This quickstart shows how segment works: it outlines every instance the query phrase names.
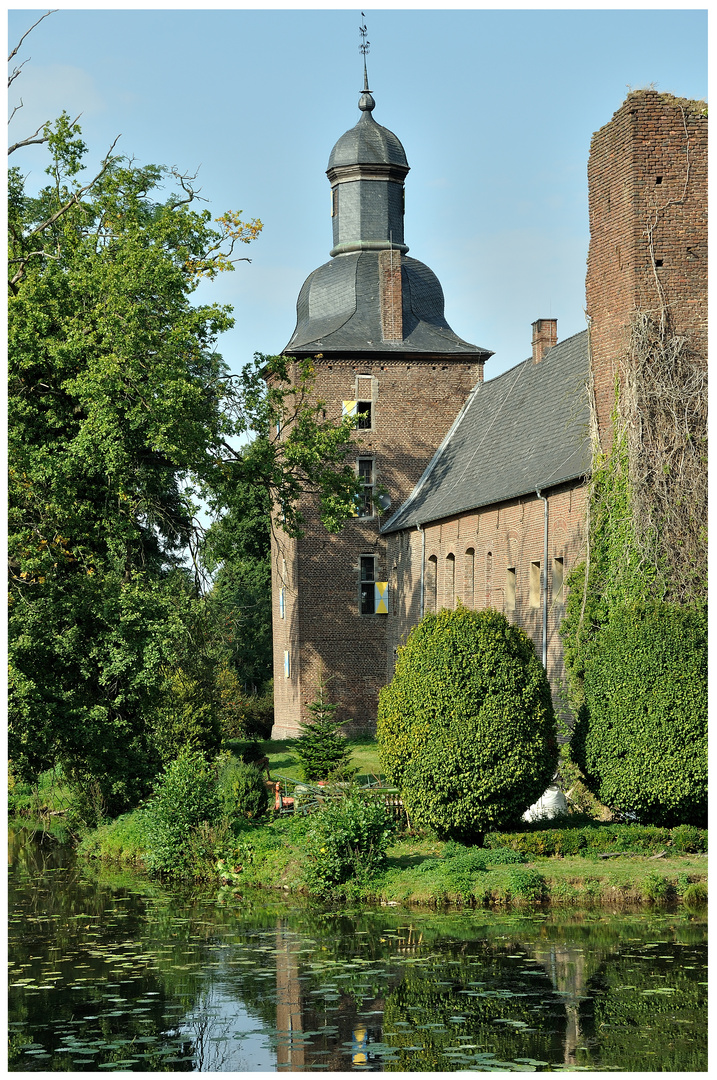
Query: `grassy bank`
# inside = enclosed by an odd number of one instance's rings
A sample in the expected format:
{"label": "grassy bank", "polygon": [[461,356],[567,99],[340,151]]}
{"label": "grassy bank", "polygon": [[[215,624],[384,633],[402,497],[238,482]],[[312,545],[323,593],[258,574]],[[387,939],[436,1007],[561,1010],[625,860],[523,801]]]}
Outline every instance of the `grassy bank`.
{"label": "grassy bank", "polygon": [[[605,859],[596,851],[566,857],[526,856],[508,845],[478,849],[426,837],[405,835],[396,837],[389,848],[385,869],[368,881],[353,880],[341,887],[340,896],[388,904],[501,906],[540,903],[567,905],[602,904],[613,906],[647,903],[680,902],[692,907],[705,905],[707,894],[707,853],[678,851],[672,845],[652,853],[612,850]],[[302,878],[306,860],[304,840],[312,818],[282,816],[270,822],[243,829],[236,838],[231,858],[223,860],[222,872],[212,871],[219,885],[231,892],[254,886],[290,892],[307,892]],[[91,833],[80,845],[81,857],[106,860],[121,865],[144,869],[142,813],[127,815]],[[597,846],[609,849],[617,831],[596,824]],[[500,841],[512,839],[519,848],[519,838],[530,834],[505,834]],[[199,876],[211,875],[212,869],[205,865]],[[568,828],[549,831],[559,834],[572,831]]]}
{"label": "grassy bank", "polygon": [[[369,878],[360,871],[332,895],[387,904],[486,906],[543,904],[564,905],[602,904],[611,906],[678,902],[692,908],[705,905],[707,893],[707,832],[684,826],[673,830],[595,821],[584,815],[565,819],[549,828],[533,825],[520,832],[487,834],[480,849],[400,830],[392,837],[383,869]],[[190,838],[192,876],[211,881],[231,892],[254,886],[286,892],[306,893],[307,835],[316,822],[316,815],[284,815],[253,822],[237,819],[219,821]],[[147,869],[148,810],[139,809],[87,833],[77,849],[80,857],[143,871]],[[268,758],[271,775],[301,780],[301,771],[292,740],[274,740],[259,745]],[[368,737],[349,740],[358,785],[381,778],[376,742]],[[32,795],[32,806],[46,808],[65,793],[59,777],[48,778]],[[240,756],[243,744],[230,742],[225,748]]]}

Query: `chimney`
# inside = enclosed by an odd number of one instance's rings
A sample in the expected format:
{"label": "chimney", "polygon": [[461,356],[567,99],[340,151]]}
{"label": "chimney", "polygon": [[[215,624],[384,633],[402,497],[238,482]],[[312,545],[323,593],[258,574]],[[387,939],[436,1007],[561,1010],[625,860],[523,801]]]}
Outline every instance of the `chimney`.
{"label": "chimney", "polygon": [[545,353],[557,343],[557,319],[539,319],[532,324],[532,353],[533,363],[538,363],[542,360]]}
{"label": "chimney", "polygon": [[380,304],[382,331],[382,340],[387,341],[403,341],[402,294],[402,268],[401,251],[394,248],[390,250],[380,250],[379,256]]}

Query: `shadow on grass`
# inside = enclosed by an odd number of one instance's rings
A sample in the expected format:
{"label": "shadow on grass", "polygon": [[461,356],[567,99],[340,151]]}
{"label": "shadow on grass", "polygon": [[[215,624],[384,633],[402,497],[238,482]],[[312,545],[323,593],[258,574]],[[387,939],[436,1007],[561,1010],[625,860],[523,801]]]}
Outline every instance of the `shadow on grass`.
{"label": "shadow on grass", "polygon": [[437,857],[435,855],[423,854],[415,855],[388,856],[386,862],[386,869],[410,869],[419,867],[426,862],[435,863]]}

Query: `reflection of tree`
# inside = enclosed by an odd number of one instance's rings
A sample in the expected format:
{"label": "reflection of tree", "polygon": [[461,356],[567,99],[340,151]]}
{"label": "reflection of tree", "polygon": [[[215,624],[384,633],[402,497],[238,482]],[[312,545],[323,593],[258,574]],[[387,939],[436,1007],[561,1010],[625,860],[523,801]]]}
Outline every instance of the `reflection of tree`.
{"label": "reflection of tree", "polygon": [[588,984],[589,996],[580,1005],[580,1019],[587,1051],[578,1056],[578,1064],[591,1066],[603,1063],[611,1068],[626,1071],[703,1071],[707,1070],[706,986],[697,981],[688,965],[706,964],[706,947],[673,942],[651,947],[632,944],[606,958]]}
{"label": "reflection of tree", "polygon": [[[483,1051],[494,1052],[499,1059],[511,1061],[518,1057],[529,1057],[555,1062],[561,1058],[562,1025],[553,1022],[561,1003],[554,995],[548,978],[533,975],[522,978],[516,970],[516,961],[500,947],[475,943],[458,964],[446,965],[447,957],[439,958],[434,966],[406,969],[402,983],[387,997],[384,1014],[384,1041],[400,1052],[386,1067],[400,1071],[441,1071],[469,1064],[465,1059]],[[470,1043],[463,1059],[454,1056],[461,1043]],[[404,1048],[424,1046],[419,1055]]]}

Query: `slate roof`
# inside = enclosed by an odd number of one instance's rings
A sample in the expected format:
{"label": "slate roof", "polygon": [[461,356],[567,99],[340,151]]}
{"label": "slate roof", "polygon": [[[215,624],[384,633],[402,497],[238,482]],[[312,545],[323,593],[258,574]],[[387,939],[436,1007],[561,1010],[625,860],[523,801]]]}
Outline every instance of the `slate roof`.
{"label": "slate roof", "polygon": [[385,534],[533,493],[586,475],[590,468],[589,414],[586,388],[589,365],[587,331],[583,331],[552,347],[536,365],[531,358],[489,381],[478,384],[409,498],[381,529]]}
{"label": "slate roof", "polygon": [[287,355],[310,355],[317,352],[326,354],[351,352],[414,353],[479,357],[484,360],[492,354],[489,350],[470,344],[453,332],[444,316],[444,294],[438,278],[426,265],[415,259],[397,254],[402,263],[403,341],[382,341],[379,282],[379,251],[362,251],[336,256],[309,275],[301,289],[297,303],[297,326],[284,351]]}
{"label": "slate roof", "polygon": [[403,146],[395,134],[375,121],[369,108],[365,107],[357,124],[342,135],[333,148],[329,160],[327,171],[338,166],[360,163],[382,163],[393,164],[404,167],[408,171],[408,164]]}

